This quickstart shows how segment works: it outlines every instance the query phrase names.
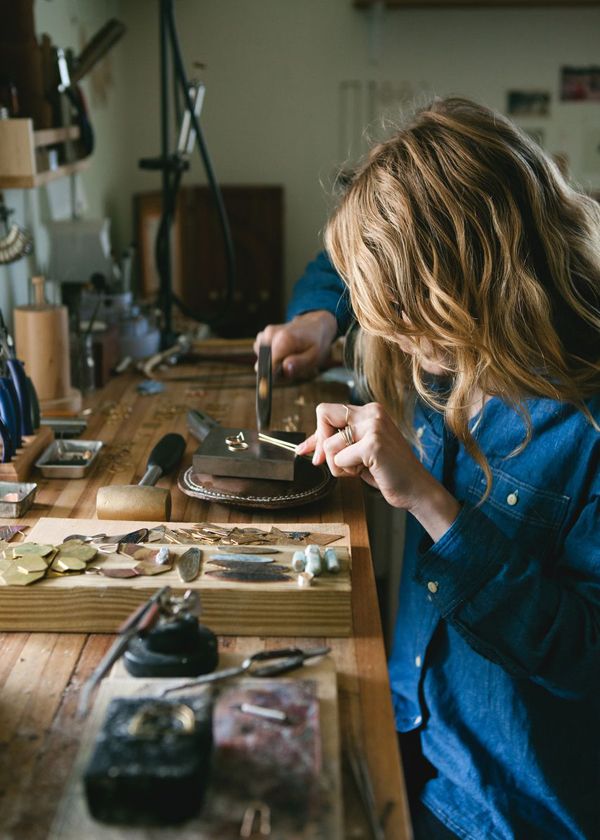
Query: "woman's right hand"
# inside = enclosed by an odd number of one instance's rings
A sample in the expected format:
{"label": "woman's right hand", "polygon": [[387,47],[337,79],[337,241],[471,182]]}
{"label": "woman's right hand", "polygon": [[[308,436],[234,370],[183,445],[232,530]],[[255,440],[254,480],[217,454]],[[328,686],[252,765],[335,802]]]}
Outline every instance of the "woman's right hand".
{"label": "woman's right hand", "polygon": [[337,322],[333,314],[325,310],[318,310],[301,314],[286,324],[269,325],[257,335],[254,345],[254,351],[258,354],[259,344],[269,344],[271,348],[272,365],[274,373],[281,373],[286,379],[309,379],[315,376],[328,359],[331,345],[337,335]]}
{"label": "woman's right hand", "polygon": [[313,463],[317,465],[326,462],[332,474],[337,477],[358,476],[379,490],[390,505],[410,511],[435,541],[448,529],[458,514],[460,505],[441,483],[435,479],[421,463],[389,414],[377,402],[361,406],[349,406],[337,404],[319,404],[316,409],[317,427],[315,432],[296,448],[297,455],[313,454]]}

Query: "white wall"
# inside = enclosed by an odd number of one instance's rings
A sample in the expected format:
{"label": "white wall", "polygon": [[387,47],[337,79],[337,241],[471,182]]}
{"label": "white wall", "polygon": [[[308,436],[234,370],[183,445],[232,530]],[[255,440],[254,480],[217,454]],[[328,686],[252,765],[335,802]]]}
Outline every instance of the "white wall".
{"label": "white wall", "polygon": [[[29,278],[37,272],[47,274],[49,251],[46,223],[51,220],[69,219],[78,210],[88,217],[111,215],[115,197],[119,191],[124,173],[124,161],[120,151],[123,145],[121,113],[124,109],[119,100],[125,78],[123,41],[116,45],[97,70],[103,81],[104,99],[99,99],[94,86],[89,79],[81,83],[91,111],[96,140],[96,147],[91,168],[80,175],[55,181],[37,190],[3,190],[5,203],[16,211],[11,220],[29,229],[34,234],[35,250],[34,255],[7,266],[0,266],[0,307],[10,322],[13,307],[29,301]],[[112,17],[121,18],[121,0],[35,0],[35,19],[38,34],[48,33],[56,46],[73,48],[77,54],[85,42]],[[51,285],[48,291],[51,298],[58,299],[59,290]]]}
{"label": "white wall", "polygon": [[[393,111],[400,103],[432,93],[468,95],[503,110],[508,88],[548,90],[552,93],[551,116],[523,123],[545,131],[549,152],[568,152],[575,177],[589,186],[600,187],[600,169],[584,162],[583,146],[600,136],[600,104],[558,102],[559,67],[599,63],[600,9],[445,9],[389,11],[380,27],[348,0],[174,0],[184,54],[190,70],[194,58],[208,64],[202,76],[208,87],[201,121],[220,182],[284,184],[286,200],[286,281],[289,288],[319,244],[319,235],[327,214],[329,185],[340,162],[360,149],[362,126],[383,110]],[[137,158],[159,153],[158,96],[158,0],[36,0],[38,31],[48,30],[57,42],[76,45],[80,21],[84,21],[89,36],[112,14],[122,18],[129,28],[124,40],[111,53],[116,84],[106,105],[90,103],[99,146],[91,170],[82,177],[92,216],[107,212],[113,216],[117,245],[126,245],[131,235],[131,205],[133,192],[159,188],[159,175],[138,171]],[[47,212],[47,197],[11,192],[6,198],[40,234],[39,261],[44,261],[43,220]],[[32,260],[8,270],[0,268],[0,305],[4,306],[7,286],[14,301],[23,297],[25,276],[33,269]],[[184,183],[205,181],[198,157]]]}
{"label": "white wall", "polygon": [[[575,177],[600,187],[600,170],[584,171],[581,149],[588,127],[600,136],[600,104],[562,104],[557,101],[560,66],[599,63],[600,9],[469,9],[388,11],[379,29],[367,13],[353,8],[351,0],[174,0],[185,58],[205,61],[207,92],[202,120],[218,176],[225,183],[282,183],[286,193],[286,273],[288,288],[319,245],[319,234],[327,214],[327,190],[340,161],[358,148],[357,135],[370,114],[426,93],[468,95],[503,110],[508,88],[549,90],[552,95],[551,116],[523,123],[546,130],[548,150],[568,152]],[[158,177],[136,172],[136,157],[157,151],[158,136],[157,83],[157,3],[146,0],[128,0],[123,11],[132,34],[127,44],[129,105],[125,119],[127,127],[128,185],[132,190],[156,188]],[[129,213],[129,189],[123,191],[119,220],[123,226]],[[197,160],[187,182],[205,180]]]}

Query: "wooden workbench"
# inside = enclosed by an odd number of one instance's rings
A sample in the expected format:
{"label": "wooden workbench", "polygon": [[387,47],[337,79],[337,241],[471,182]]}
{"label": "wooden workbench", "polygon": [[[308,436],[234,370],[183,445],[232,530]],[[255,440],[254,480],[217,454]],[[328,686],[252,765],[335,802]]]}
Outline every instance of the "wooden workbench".
{"label": "wooden workbench", "polygon": [[[110,635],[1,633],[0,638],[0,790],[0,837],[12,840],[35,840],[46,837],[77,751],[81,725],[75,714],[79,690],[114,639]],[[403,779],[396,742],[385,657],[360,484],[356,479],[340,481],[328,499],[309,506],[279,511],[248,512],[222,505],[205,503],[182,495],[176,488],[176,474],[161,480],[160,486],[172,486],[173,521],[254,523],[279,522],[346,522],[350,527],[353,561],[353,637],[322,640],[332,647],[337,670],[342,742],[351,732],[366,752],[379,812],[385,815],[386,837],[395,840],[411,837]],[[254,425],[254,379],[251,367],[212,361],[169,369],[163,378],[172,377],[163,394],[142,397],[134,387],[142,379],[137,373],[119,376],[85,402],[92,411],[84,438],[102,440],[106,445],[97,468],[87,479],[48,480],[33,472],[39,488],[35,507],[21,522],[34,524],[40,516],[94,518],[96,489],[109,482],[133,483],[141,478],[148,453],[160,436],[168,431],[180,432],[189,440],[185,458],[189,462],[198,443],[186,430],[186,413],[189,408],[202,408],[226,425]],[[284,418],[296,415],[299,429],[309,432],[314,426],[314,404],[323,401],[345,401],[341,386],[313,383],[275,388],[271,428],[283,428]],[[349,772],[344,766],[344,809],[347,838],[371,837]],[[280,638],[227,637],[220,638],[222,649],[243,652],[283,645]],[[295,638],[296,645],[314,646],[319,640]],[[180,381],[183,376],[201,377],[201,381]]]}

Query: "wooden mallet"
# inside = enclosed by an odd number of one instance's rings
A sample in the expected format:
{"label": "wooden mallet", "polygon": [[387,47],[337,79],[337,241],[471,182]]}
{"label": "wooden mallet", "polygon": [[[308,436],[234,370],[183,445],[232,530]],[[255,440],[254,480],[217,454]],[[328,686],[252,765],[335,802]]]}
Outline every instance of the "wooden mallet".
{"label": "wooden mallet", "polygon": [[171,497],[169,489],[154,487],[155,482],[163,475],[174,469],[180,461],[186,446],[185,439],[178,433],[169,433],[162,437],[150,453],[145,474],[138,485],[110,485],[99,488],[96,501],[96,512],[99,519],[154,521],[169,521],[171,512]]}

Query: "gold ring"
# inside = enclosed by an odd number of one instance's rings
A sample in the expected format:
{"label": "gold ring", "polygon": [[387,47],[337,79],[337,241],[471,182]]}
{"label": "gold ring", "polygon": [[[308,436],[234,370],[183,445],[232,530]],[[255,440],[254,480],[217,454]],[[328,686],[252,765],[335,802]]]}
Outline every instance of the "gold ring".
{"label": "gold ring", "polygon": [[225,438],[225,442],[227,446],[228,450],[233,452],[248,449],[248,444],[245,440],[243,431],[240,431],[237,435],[229,436]]}
{"label": "gold ring", "polygon": [[345,411],[345,424],[347,427],[349,420],[350,407],[348,405],[344,405]]}
{"label": "gold ring", "polygon": [[246,450],[248,448],[248,444],[243,441],[239,441],[234,444],[226,444],[229,451],[233,452]]}
{"label": "gold ring", "polygon": [[345,441],[346,445],[349,446],[355,442],[351,426],[348,423],[344,428],[339,430],[340,433]]}
{"label": "gold ring", "polygon": [[196,719],[193,709],[185,704],[156,700],[151,700],[141,706],[129,721],[128,732],[132,737],[151,739],[159,739],[167,735],[176,734],[190,734],[194,732],[196,727]]}

